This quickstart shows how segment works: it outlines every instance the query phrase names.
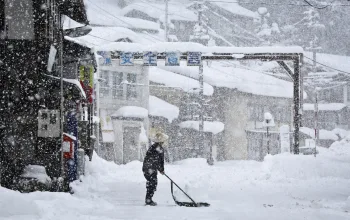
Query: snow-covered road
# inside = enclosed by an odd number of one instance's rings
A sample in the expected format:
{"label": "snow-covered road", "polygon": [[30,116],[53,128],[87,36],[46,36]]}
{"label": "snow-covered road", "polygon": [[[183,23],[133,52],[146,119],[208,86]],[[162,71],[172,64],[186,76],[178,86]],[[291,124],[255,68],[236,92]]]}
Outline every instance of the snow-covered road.
{"label": "snow-covered road", "polygon": [[[0,188],[0,219],[43,220],[96,220],[123,219],[143,220],[174,219],[178,220],[207,219],[242,219],[246,220],[251,219],[288,220],[309,219],[321,220],[325,219],[350,220],[350,147],[337,149],[323,149],[316,159],[312,156],[296,156],[287,154],[275,156],[267,156],[264,162],[246,161],[230,161],[217,163],[210,168],[203,159],[191,159],[178,162],[172,165],[166,165],[166,172],[196,200],[202,202],[208,202],[212,205],[208,208],[189,208],[175,206],[170,193],[170,182],[163,176],[159,175],[158,190],[155,195],[154,200],[160,204],[156,207],[144,207],[145,181],[141,172],[141,162],[133,162],[123,166],[119,166],[96,157],[87,164],[87,175],[83,178],[83,182],[76,182],[73,186],[75,191],[74,195],[59,193],[41,193],[21,194]],[[176,194],[179,200],[185,200],[178,190]]]}

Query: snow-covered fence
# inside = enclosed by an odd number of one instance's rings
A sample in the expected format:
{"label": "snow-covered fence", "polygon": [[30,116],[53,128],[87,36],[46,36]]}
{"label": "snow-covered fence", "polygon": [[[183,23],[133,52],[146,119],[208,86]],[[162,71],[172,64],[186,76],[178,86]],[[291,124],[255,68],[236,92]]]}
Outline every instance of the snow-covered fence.
{"label": "snow-covered fence", "polygon": [[[247,147],[248,152],[247,159],[250,160],[255,160],[262,161],[264,158],[268,153],[268,149],[266,131],[246,131],[247,135],[247,139],[248,143]],[[281,152],[280,141],[279,143],[280,136],[279,138],[279,133],[275,131],[271,131],[269,134],[269,153],[272,155],[278,154]]]}

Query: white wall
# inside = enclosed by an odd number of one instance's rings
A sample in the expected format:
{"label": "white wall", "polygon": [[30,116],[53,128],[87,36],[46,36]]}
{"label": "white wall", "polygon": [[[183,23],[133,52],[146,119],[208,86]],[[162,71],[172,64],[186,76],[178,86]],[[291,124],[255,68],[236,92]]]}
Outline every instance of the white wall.
{"label": "white wall", "polygon": [[[102,71],[109,71],[118,73],[122,72],[124,73],[123,80],[127,80],[127,73],[132,73],[137,75],[136,84],[137,97],[134,99],[127,99],[126,95],[127,85],[123,85],[124,93],[123,97],[116,99],[111,96],[105,97],[96,97],[99,101],[100,110],[103,109],[107,111],[107,115],[110,116],[114,113],[120,108],[124,106],[135,106],[142,107],[149,110],[149,80],[148,67],[144,67],[143,65],[137,64],[133,66],[119,66],[119,60],[112,60],[112,65],[108,66],[104,66],[100,64],[99,68],[100,75]],[[133,122],[117,120],[113,120],[113,126],[115,137],[114,147],[116,156],[115,157],[115,162],[119,164],[123,163],[123,128],[126,126],[132,127],[135,126],[140,126],[140,122]],[[148,135],[149,121],[147,117],[143,122],[144,127]],[[108,81],[109,85],[112,85],[112,78],[111,73]]]}
{"label": "white wall", "polygon": [[[291,109],[291,99],[286,99],[270,97],[260,96],[256,96],[244,93],[236,92],[231,92],[230,94],[226,94],[225,104],[223,110],[224,110],[225,120],[224,142],[225,159],[230,160],[238,160],[247,159],[248,155],[248,142],[246,132],[246,130],[257,130],[262,129],[262,122],[257,122],[255,128],[255,123],[249,119],[248,108],[248,103],[254,102],[258,105],[265,106],[271,106],[276,105],[281,106],[285,106],[284,110],[289,114]],[[276,127],[272,128],[271,127],[271,131],[278,131],[280,126],[289,123],[280,123],[275,119]]]}

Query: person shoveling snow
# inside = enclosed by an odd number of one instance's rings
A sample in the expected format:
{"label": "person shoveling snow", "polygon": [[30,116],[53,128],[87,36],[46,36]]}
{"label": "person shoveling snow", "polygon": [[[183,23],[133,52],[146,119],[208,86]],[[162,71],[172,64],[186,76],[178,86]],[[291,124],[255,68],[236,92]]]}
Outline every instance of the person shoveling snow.
{"label": "person shoveling snow", "polygon": [[146,184],[146,189],[147,189],[145,201],[146,205],[156,206],[157,204],[152,199],[153,195],[157,188],[158,179],[157,178],[157,171],[159,171],[163,176],[164,174],[164,151],[163,144],[168,140],[168,136],[166,134],[162,133],[157,133],[154,138],[153,140],[154,144],[149,148],[144,159],[142,170],[147,181]]}
{"label": "person shoveling snow", "polygon": [[[168,135],[161,133],[157,133],[153,140],[154,144],[147,150],[146,156],[144,160],[142,169],[145,177],[147,181],[146,186],[147,191],[146,194],[145,203],[146,205],[155,206],[158,204],[152,200],[153,195],[156,190],[158,181],[157,176],[157,171],[166,176],[171,182],[171,192],[174,200],[176,204],[180,206],[195,207],[207,207],[211,205],[207,203],[197,203],[184,191],[167,175],[165,174],[164,169],[164,150],[163,145],[168,139]],[[181,202],[177,201],[174,195],[173,190],[173,184],[184,193],[192,202]]]}

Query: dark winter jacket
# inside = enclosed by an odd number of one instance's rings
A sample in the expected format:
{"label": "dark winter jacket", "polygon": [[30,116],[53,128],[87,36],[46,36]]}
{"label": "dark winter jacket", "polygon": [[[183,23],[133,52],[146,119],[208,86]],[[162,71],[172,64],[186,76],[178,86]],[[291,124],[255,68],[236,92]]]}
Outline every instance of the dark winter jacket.
{"label": "dark winter jacket", "polygon": [[155,143],[149,148],[144,159],[142,171],[145,172],[153,171],[157,172],[158,169],[160,172],[164,172],[164,149],[159,143]]}

